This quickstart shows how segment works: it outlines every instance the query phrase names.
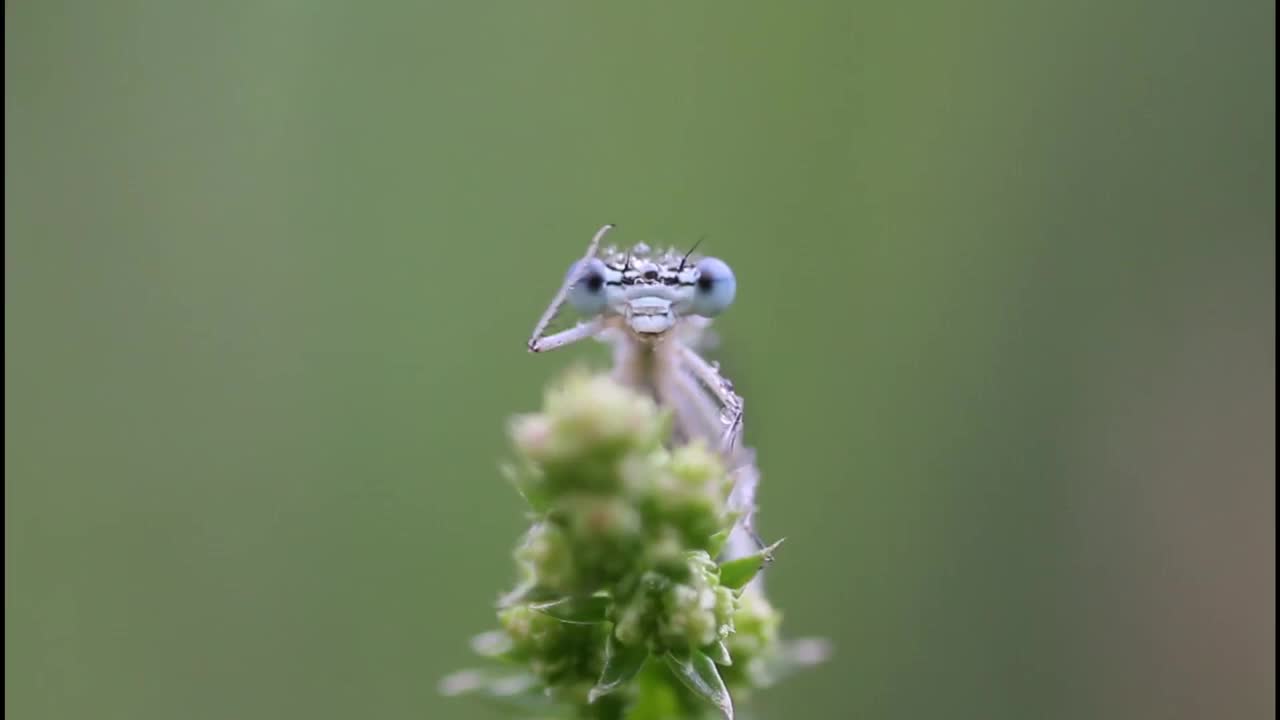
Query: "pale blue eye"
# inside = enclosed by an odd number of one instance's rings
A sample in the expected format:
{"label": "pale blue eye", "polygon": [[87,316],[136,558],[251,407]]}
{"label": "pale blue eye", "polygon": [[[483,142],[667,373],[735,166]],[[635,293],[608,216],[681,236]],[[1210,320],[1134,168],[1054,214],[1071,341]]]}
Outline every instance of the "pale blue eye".
{"label": "pale blue eye", "polygon": [[584,263],[578,260],[569,270],[567,277],[575,281],[567,296],[568,303],[578,312],[584,315],[594,315],[605,309],[606,299],[604,288],[606,267],[600,259],[592,258]]}
{"label": "pale blue eye", "polygon": [[727,264],[718,259],[709,257],[701,259],[696,265],[699,275],[696,282],[693,309],[696,314],[708,317],[714,316],[722,312],[730,306],[736,294],[736,281],[732,271]]}

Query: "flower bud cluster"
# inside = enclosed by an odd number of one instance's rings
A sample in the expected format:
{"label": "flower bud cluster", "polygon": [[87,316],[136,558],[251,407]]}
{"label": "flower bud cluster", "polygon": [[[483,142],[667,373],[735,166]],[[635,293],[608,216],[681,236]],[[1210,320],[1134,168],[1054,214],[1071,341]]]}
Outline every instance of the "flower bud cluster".
{"label": "flower bud cluster", "polygon": [[[740,563],[724,577],[715,556],[736,519],[726,506],[731,486],[722,459],[699,442],[669,449],[670,418],[647,397],[602,376],[572,374],[548,393],[542,412],[515,417],[510,428],[517,460],[508,475],[533,509],[533,523],[514,553],[520,573],[519,586],[503,599],[499,612],[500,630],[480,636],[485,653],[522,667],[528,678],[554,698],[579,706],[622,708],[639,692],[630,680],[643,667],[664,675],[680,693],[702,696],[731,716],[729,689],[766,684],[765,662],[777,644],[778,615],[756,589],[741,590],[746,579]],[[467,687],[483,685],[474,677],[466,676]]]}

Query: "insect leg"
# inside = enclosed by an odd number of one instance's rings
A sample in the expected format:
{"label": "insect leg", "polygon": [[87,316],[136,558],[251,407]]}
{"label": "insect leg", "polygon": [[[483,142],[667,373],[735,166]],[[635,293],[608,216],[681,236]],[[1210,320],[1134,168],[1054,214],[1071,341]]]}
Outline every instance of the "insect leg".
{"label": "insect leg", "polygon": [[[569,291],[578,279],[567,275],[559,290],[540,318],[528,342],[531,351],[536,352],[535,346],[539,345],[542,335],[565,301]],[[582,260],[584,263],[594,257],[604,235],[613,228],[614,224],[607,224],[598,230],[592,239]]]}
{"label": "insect leg", "polygon": [[530,339],[528,346],[529,351],[536,353],[557,349],[578,341],[595,336],[603,327],[603,321],[598,318],[589,322],[581,324],[573,328],[544,337],[536,336]]}
{"label": "insect leg", "polygon": [[668,383],[672,388],[670,395],[680,400],[677,404],[678,418],[688,438],[700,437],[712,447],[719,441],[719,436],[722,432],[718,409],[712,400],[688,371],[680,367],[674,367],[669,374]]}
{"label": "insect leg", "polygon": [[[687,346],[681,345],[679,349],[683,363],[702,384],[715,396],[727,413],[732,413],[731,418],[735,418],[740,414],[743,404],[742,398],[733,391],[731,383],[720,374],[718,370]],[[739,418],[732,424],[740,424]]]}

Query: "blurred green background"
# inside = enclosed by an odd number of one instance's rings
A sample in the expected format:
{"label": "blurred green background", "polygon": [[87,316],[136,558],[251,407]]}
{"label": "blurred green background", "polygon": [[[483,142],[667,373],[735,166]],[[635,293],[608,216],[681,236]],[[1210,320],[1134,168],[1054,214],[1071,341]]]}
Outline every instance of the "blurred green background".
{"label": "blurred green background", "polygon": [[19,718],[492,718],[487,709],[436,696],[437,678],[472,662],[467,637],[493,625],[492,600],[514,579],[509,552],[523,524],[521,503],[495,469],[506,454],[505,417],[538,406],[543,386],[573,361],[607,362],[599,345],[534,358],[523,341],[566,269],[600,223],[619,222],[618,242],[705,243],[736,268],[740,300],[719,322],[724,367],[749,401],[748,433],[764,469],[762,530],[790,539],[770,581],[790,634],[831,637],[834,660],[758,698],[758,718],[1258,718],[1274,714],[1275,6],[1262,0],[723,3],[84,1],[5,3],[5,581],[5,707]]}

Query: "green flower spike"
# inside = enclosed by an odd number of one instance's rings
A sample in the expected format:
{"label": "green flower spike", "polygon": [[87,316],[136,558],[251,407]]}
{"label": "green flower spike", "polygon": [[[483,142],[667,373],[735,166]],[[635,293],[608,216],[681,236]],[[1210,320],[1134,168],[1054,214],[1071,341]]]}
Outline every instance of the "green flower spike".
{"label": "green flower spike", "polygon": [[502,599],[498,613],[500,629],[476,636],[472,648],[495,665],[494,669],[457,672],[440,683],[444,694],[479,696],[528,717],[615,720],[733,719],[734,703],[792,670],[822,660],[826,646],[813,640],[785,645],[778,638],[779,614],[750,582],[773,557],[777,543],[754,554],[722,562],[715,561],[737,517],[726,508],[731,484],[719,456],[698,442],[668,450],[670,419],[649,399],[604,377],[574,372],[547,393],[543,412],[516,417],[510,426],[516,457],[507,474],[533,510],[534,522],[514,552],[520,576],[517,588]]}

